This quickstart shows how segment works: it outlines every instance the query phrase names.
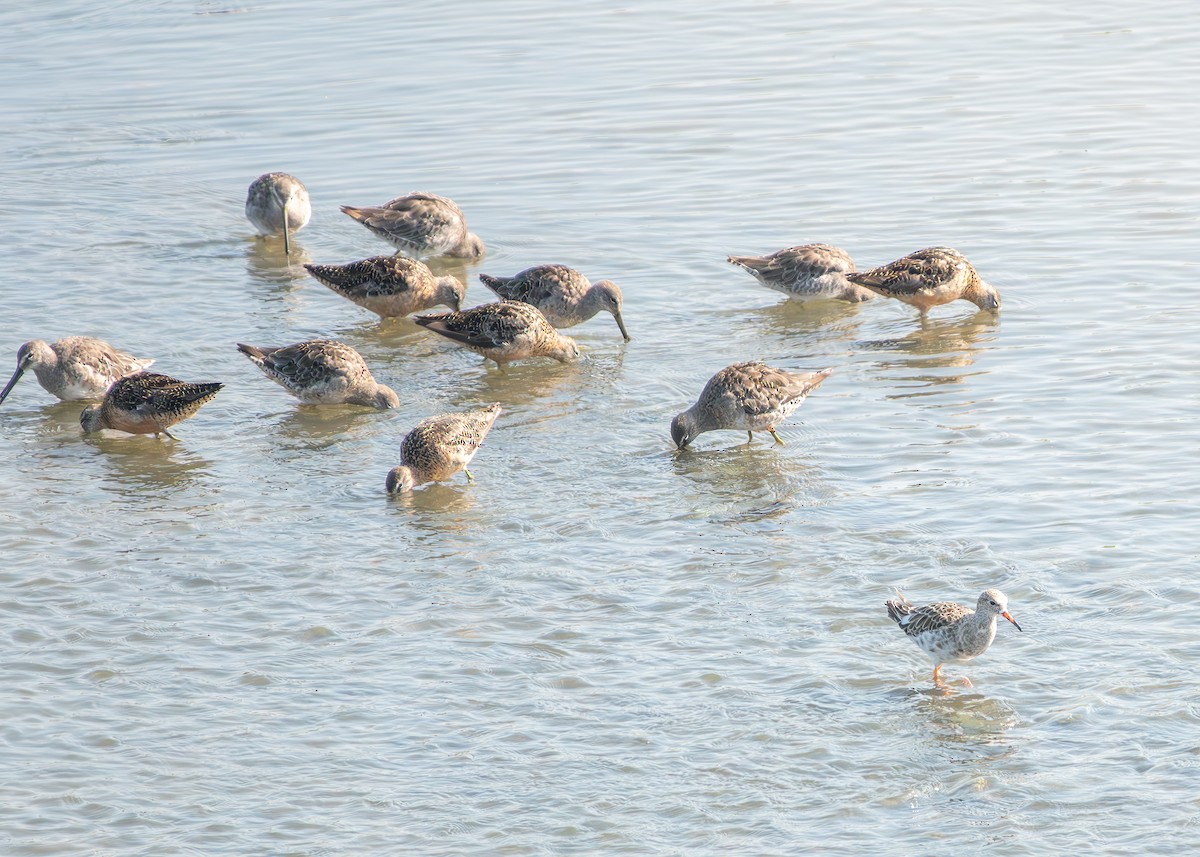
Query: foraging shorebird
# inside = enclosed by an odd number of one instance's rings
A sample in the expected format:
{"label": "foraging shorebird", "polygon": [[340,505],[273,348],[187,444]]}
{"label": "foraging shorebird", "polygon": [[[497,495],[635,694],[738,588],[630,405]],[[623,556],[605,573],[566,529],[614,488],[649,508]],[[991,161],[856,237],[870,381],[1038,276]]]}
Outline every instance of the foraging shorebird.
{"label": "foraging shorebird", "polygon": [[401,317],[440,305],[459,311],[466,289],[466,285],[453,276],[437,277],[422,261],[399,255],[373,257],[343,265],[303,265],[313,277],[336,293],[384,318]]}
{"label": "foraging shorebird", "polygon": [[259,347],[238,343],[237,348],[262,370],[264,374],[306,404],[355,404],[383,409],[399,407],[399,398],[391,388],[376,382],[364,360],[354,348],[334,340],[316,339],[281,347]]}
{"label": "foraging shorebird", "polygon": [[343,212],[364,225],[368,230],[392,244],[398,251],[414,256],[450,256],[476,260],[484,255],[484,243],[474,234],[468,231],[465,218],[460,208],[451,199],[424,192],[414,192],[373,207],[340,206]]}
{"label": "foraging shorebird", "polygon": [[843,249],[825,244],[810,244],[785,248],[765,256],[728,256],[727,261],[749,272],[764,286],[782,293],[795,300],[833,299],[851,302],[861,302],[874,299],[875,293],[849,282],[846,275],[855,270],[852,258]]}
{"label": "foraging shorebird", "polygon": [[613,315],[625,341],[630,340],[622,318],[623,297],[620,289],[613,281],[603,280],[592,283],[578,271],[563,265],[548,264],[528,268],[511,277],[496,277],[480,274],[479,279],[492,291],[503,299],[520,301],[536,306],[553,326],[560,328],[572,327],[589,319],[602,309]]}
{"label": "foraging shorebird", "polygon": [[401,444],[401,465],[394,468],[387,474],[386,487],[389,494],[408,492],[423,483],[448,480],[460,470],[466,474],[468,481],[473,481],[473,476],[467,468],[502,409],[499,403],[495,403],[481,410],[438,415],[422,421],[407,434]]}
{"label": "foraging shorebird", "polygon": [[[1021,631],[1021,627],[1007,610],[1008,598],[997,589],[988,589],[980,594],[974,610],[954,602],[936,602],[918,608],[902,596],[886,602],[888,614],[918,647],[934,661],[933,680],[940,684],[939,670],[944,662],[964,662],[985,653],[995,638],[997,627],[997,617],[1001,615]],[[963,679],[970,686],[969,679]]]}
{"label": "foraging shorebird", "polygon": [[0,404],[4,401],[25,371],[32,368],[41,386],[53,395],[64,401],[99,399],[112,384],[121,377],[148,368],[155,360],[137,358],[93,337],[79,336],[64,338],[51,343],[40,340],[30,340],[18,348],[16,370],[8,383],[0,394]]}
{"label": "foraging shorebird", "polygon": [[1000,308],[1000,293],[982,279],[963,255],[952,248],[932,247],[917,251],[885,265],[866,271],[845,274],[849,281],[884,296],[896,299],[918,308],[923,317],[930,308],[960,299],[968,300],[983,310],[996,310]]}
{"label": "foraging shorebird", "polygon": [[224,385],[220,383],[189,383],[156,373],[140,372],[118,379],[108,390],[101,403],[88,406],[81,414],[80,420],[84,433],[110,429],[136,434],[163,434],[175,440],[167,428],[195,414],[203,404],[211,400]]}
{"label": "foraging shorebird", "polygon": [[744,362],[731,365],[719,371],[707,382],[695,404],[674,418],[671,425],[671,435],[678,448],[682,449],[701,433],[719,429],[739,429],[747,431],[749,442],[753,440],[753,431],[768,431],[779,445],[783,443],[775,431],[775,426],[797,409],[808,394],[823,382],[834,370],[828,369],[815,372],[793,373],[771,367],[761,362]]}
{"label": "foraging shorebird", "polygon": [[494,361],[502,368],[506,362],[533,357],[550,357],[563,363],[578,359],[579,351],[574,340],[559,333],[532,304],[507,300],[457,312],[432,314],[413,317],[416,323],[461,344]]}
{"label": "foraging shorebird", "polygon": [[272,172],[258,177],[249,187],[245,208],[246,216],[262,236],[283,233],[286,253],[290,255],[290,233],[302,229],[311,219],[311,205],[307,189],[298,179],[286,173]]}

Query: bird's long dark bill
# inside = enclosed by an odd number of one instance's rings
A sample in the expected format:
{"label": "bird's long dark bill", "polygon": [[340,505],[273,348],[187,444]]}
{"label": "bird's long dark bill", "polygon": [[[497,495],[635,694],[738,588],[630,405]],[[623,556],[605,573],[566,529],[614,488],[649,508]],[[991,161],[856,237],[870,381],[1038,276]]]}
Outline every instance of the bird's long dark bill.
{"label": "bird's long dark bill", "polygon": [[627,332],[622,316],[619,312],[615,314],[616,322],[625,341],[627,342],[631,340],[631,338]]}
{"label": "bird's long dark bill", "polygon": [[1017,627],[1018,631],[1023,631],[1020,626],[1012,616],[1006,611],[1000,614],[1015,626]]}
{"label": "bird's long dark bill", "polygon": [[290,256],[289,224],[288,207],[286,200],[283,205],[283,227],[285,247],[285,255]]}
{"label": "bird's long dark bill", "polygon": [[19,365],[8,383],[0,394],[0,404],[5,400],[24,372],[26,367],[23,365]]}

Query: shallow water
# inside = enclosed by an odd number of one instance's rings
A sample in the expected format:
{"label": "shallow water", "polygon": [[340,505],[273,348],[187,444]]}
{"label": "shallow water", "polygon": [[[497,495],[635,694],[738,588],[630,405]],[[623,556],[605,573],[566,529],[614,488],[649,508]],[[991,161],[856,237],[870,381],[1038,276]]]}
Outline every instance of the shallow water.
{"label": "shallow water", "polygon": [[[1,13],[5,174],[0,202],[6,354],[27,339],[96,334],[180,377],[228,385],[169,441],[78,434],[79,404],[58,403],[28,376],[0,409],[0,612],[7,651],[0,701],[0,849],[6,854],[554,854],[1173,853],[1200,843],[1197,582],[1197,211],[1195,16],[1185,4],[945,5],[646,2],[629,8],[532,2],[426,7],[299,3],[61,4]],[[490,248],[482,264],[462,267],[470,305],[490,298],[476,277],[555,260],[623,286],[630,343],[603,317],[573,330],[588,355],[580,364],[517,363],[503,373],[405,321],[381,323],[306,277],[301,261],[344,262],[388,249],[336,209],[418,189],[454,197]],[[882,300],[855,307],[795,307],[722,259],[812,241],[839,243],[867,267],[933,243],[958,246],[1005,296],[998,320],[958,302],[920,321],[912,309]],[[714,432],[677,454],[667,426],[718,368],[744,358],[836,372],[781,430],[786,446]],[[350,342],[403,401],[395,412],[300,407],[234,350],[235,341],[278,345],[320,334]],[[971,601],[987,585],[1004,589],[1025,634],[1005,625],[984,658],[945,670],[975,685],[936,691],[926,658],[889,623],[881,603],[897,588],[915,600]],[[382,487],[405,432],[425,415],[494,401],[506,408],[472,467],[476,476],[388,501]],[[290,262],[276,242],[255,240],[242,212],[246,185],[266,170],[288,170],[308,184],[315,210]]]}

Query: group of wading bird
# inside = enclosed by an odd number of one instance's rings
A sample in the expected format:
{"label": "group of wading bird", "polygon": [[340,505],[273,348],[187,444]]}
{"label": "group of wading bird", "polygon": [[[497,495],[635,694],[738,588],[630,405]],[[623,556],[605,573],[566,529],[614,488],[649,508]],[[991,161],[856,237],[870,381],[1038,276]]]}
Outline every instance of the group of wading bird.
{"label": "group of wading bird", "polygon": [[[448,198],[418,191],[373,207],[342,207],[342,211],[396,248],[396,253],[340,265],[304,265],[313,277],[333,291],[384,318],[406,316],[441,305],[453,311],[414,316],[415,322],[498,363],[543,356],[567,363],[580,355],[575,341],[559,332],[605,311],[612,314],[626,342],[630,339],[622,317],[622,290],[608,279],[592,283],[576,270],[560,265],[538,265],[510,277],[479,276],[502,300],[462,311],[466,285],[453,276],[437,277],[419,257],[483,258],[485,244],[469,230],[460,208]],[[224,386],[220,383],[189,383],[145,370],[155,361],[136,358],[92,337],[67,337],[50,344],[38,339],[20,345],[15,373],[0,395],[2,403],[25,370],[32,369],[45,390],[64,400],[101,399],[81,412],[81,426],[88,433],[104,429],[172,437],[169,427],[191,416]],[[874,269],[857,272],[848,253],[830,245],[813,244],[782,249],[767,256],[728,256],[765,286],[798,300],[818,299],[862,302],[882,295],[917,307],[923,316],[931,308],[963,298],[984,310],[999,310],[1000,296],[956,249],[926,248]],[[670,431],[680,450],[703,432],[722,429],[768,432],[780,444],[776,429],[833,370],[792,373],[756,361],[726,366],[709,379],[695,403],[672,420]],[[400,405],[396,392],[376,381],[356,349],[334,340],[317,339],[280,347],[236,346],[269,377],[306,404],[353,404],[387,409]],[[501,410],[499,403],[477,410],[438,415],[420,422],[401,441],[401,464],[388,473],[385,486],[390,494],[409,492],[423,483],[447,480],[461,470],[472,480],[468,466]],[[980,594],[975,610],[945,601],[917,608],[903,598],[887,602],[888,614],[935,661],[934,682],[943,662],[967,660],[985,652],[994,638],[998,615],[1014,623],[1003,594],[992,588]],[[305,185],[286,173],[262,175],[249,186],[245,214],[262,236],[281,236],[289,254],[291,235],[309,222],[312,208]]]}

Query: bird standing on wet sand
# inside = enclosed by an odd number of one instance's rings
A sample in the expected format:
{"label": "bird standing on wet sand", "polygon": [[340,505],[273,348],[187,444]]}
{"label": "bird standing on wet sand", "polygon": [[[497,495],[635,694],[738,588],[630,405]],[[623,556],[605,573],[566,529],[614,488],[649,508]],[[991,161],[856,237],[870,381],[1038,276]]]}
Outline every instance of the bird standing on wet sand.
{"label": "bird standing on wet sand", "polygon": [[437,277],[422,261],[399,255],[373,257],[343,265],[303,265],[313,277],[336,293],[384,318],[401,317],[440,305],[459,311],[466,289],[466,285],[453,276]]}
{"label": "bird standing on wet sand", "polygon": [[783,443],[775,431],[775,426],[798,408],[809,393],[823,382],[834,370],[828,369],[815,372],[794,373],[774,368],[760,362],[744,362],[731,365],[719,371],[707,382],[695,404],[675,417],[671,425],[671,435],[678,448],[682,449],[701,433],[719,429],[740,429],[748,432],[748,442],[752,441],[754,431],[768,431],[779,445]]}
{"label": "bird standing on wet sand", "polygon": [[417,486],[432,481],[445,481],[461,470],[466,474],[468,481],[473,481],[473,477],[467,467],[501,411],[500,403],[495,403],[481,410],[438,415],[422,421],[407,434],[401,444],[401,465],[394,468],[387,474],[386,487],[389,495],[411,491]]}
{"label": "bird standing on wet sand", "polygon": [[[940,683],[939,671],[944,662],[964,662],[985,653],[995,638],[997,627],[997,617],[1001,615],[1021,631],[1021,627],[1007,610],[1008,598],[997,589],[986,589],[978,598],[975,610],[953,602],[936,602],[918,608],[902,596],[886,602],[887,613],[900,627],[934,662],[933,678],[935,683]],[[969,679],[963,679],[969,687]]]}
{"label": "bird standing on wet sand", "polygon": [[531,357],[549,357],[564,363],[578,358],[579,350],[574,340],[562,334],[548,322],[539,310],[530,304],[514,301],[501,301],[460,312],[440,313],[413,317],[416,323],[461,344],[494,361],[502,368],[505,363]]}
{"label": "bird standing on wet sand", "polygon": [[383,409],[399,407],[399,398],[391,388],[376,382],[361,355],[352,347],[334,340],[316,339],[281,347],[258,347],[239,343],[237,347],[271,379],[306,404],[355,404]]}
{"label": "bird standing on wet sand", "polygon": [[17,354],[17,367],[11,379],[0,394],[0,404],[4,401],[25,371],[32,368],[41,386],[61,400],[69,401],[101,398],[114,381],[125,375],[148,368],[155,360],[138,358],[118,350],[102,340],[91,337],[78,336],[60,339],[51,344],[41,340],[32,340],[20,345]]}
{"label": "bird standing on wet sand", "polygon": [[503,299],[520,301],[536,306],[555,328],[568,328],[586,321],[603,309],[613,315],[625,341],[630,340],[623,321],[622,312],[623,298],[620,288],[610,280],[600,280],[593,284],[579,272],[564,265],[548,264],[528,268],[511,277],[495,277],[480,273],[479,279],[491,290]]}
{"label": "bird standing on wet sand", "polygon": [[728,256],[726,261],[746,270],[764,286],[782,293],[794,300],[836,299],[851,302],[861,302],[873,299],[876,295],[869,290],[855,285],[848,280],[846,275],[855,269],[851,256],[840,248],[824,244],[810,244],[785,248],[765,256]]}
{"label": "bird standing on wet sand", "polygon": [[451,199],[424,192],[414,192],[373,207],[340,206],[343,212],[364,225],[368,230],[392,244],[398,251],[413,256],[449,256],[476,260],[484,255],[484,244],[478,237],[468,231],[465,218],[460,208]]}
{"label": "bird standing on wet sand", "polygon": [[80,420],[83,431],[89,433],[110,429],[135,434],[163,434],[175,440],[167,428],[195,414],[203,404],[211,400],[224,385],[220,383],[189,383],[156,373],[140,372],[120,378],[109,388],[100,404],[87,406],[81,414]]}
{"label": "bird standing on wet sand", "polygon": [[291,175],[280,172],[271,172],[258,177],[249,187],[245,208],[246,216],[262,236],[283,233],[286,253],[290,255],[290,233],[302,229],[311,219],[311,205],[308,192],[304,184]]}
{"label": "bird standing on wet sand", "polygon": [[923,317],[930,308],[960,299],[968,300],[983,310],[998,310],[1000,306],[1000,294],[982,279],[963,255],[952,248],[932,247],[917,251],[885,265],[866,271],[845,274],[849,281],[884,296],[896,299],[918,308]]}

